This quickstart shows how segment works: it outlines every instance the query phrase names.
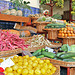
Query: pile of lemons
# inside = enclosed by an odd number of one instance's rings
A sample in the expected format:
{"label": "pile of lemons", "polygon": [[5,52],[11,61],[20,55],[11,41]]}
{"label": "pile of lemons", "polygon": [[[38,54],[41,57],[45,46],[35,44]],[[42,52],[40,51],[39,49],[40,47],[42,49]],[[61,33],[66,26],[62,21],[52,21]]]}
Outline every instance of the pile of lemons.
{"label": "pile of lemons", "polygon": [[39,58],[34,57],[36,56],[30,57],[27,55],[22,57],[20,56],[14,56],[12,59],[11,57],[12,61],[16,64],[10,67],[7,67],[4,72],[5,74],[6,75],[51,75],[55,73],[56,69],[56,67],[55,67],[51,64],[49,60],[42,60]]}

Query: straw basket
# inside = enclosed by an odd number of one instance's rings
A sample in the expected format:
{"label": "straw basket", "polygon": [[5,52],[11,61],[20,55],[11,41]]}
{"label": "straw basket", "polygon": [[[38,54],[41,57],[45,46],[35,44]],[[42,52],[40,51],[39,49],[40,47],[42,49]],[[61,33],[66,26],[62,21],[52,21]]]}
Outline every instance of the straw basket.
{"label": "straw basket", "polygon": [[22,49],[20,48],[17,49],[8,51],[0,51],[0,58],[5,57],[7,57],[15,55],[19,53],[22,53]]}
{"label": "straw basket", "polygon": [[64,37],[58,37],[63,39],[63,44],[68,44],[70,46],[74,44],[75,44],[75,37],[66,37],[68,38]]}
{"label": "straw basket", "polygon": [[53,28],[49,28],[47,29],[43,29],[48,32],[48,39],[57,39],[58,35],[58,30],[61,30],[59,29]]}
{"label": "straw basket", "polygon": [[47,24],[50,24],[52,22],[36,22],[36,27],[38,32],[45,32],[43,30]]}
{"label": "straw basket", "polygon": [[35,22],[36,22],[39,17],[31,17],[32,22],[33,26],[36,26]]}

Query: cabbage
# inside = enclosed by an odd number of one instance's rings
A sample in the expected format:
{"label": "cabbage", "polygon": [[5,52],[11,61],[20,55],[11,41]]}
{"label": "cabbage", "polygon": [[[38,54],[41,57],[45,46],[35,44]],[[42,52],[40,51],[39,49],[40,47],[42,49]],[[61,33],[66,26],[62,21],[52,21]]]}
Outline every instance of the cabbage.
{"label": "cabbage", "polygon": [[75,45],[72,45],[70,46],[71,50],[70,52],[75,52]]}
{"label": "cabbage", "polygon": [[69,45],[67,44],[63,44],[65,45],[61,45],[63,46],[59,49],[62,51],[68,51],[66,52],[71,51],[71,49]]}

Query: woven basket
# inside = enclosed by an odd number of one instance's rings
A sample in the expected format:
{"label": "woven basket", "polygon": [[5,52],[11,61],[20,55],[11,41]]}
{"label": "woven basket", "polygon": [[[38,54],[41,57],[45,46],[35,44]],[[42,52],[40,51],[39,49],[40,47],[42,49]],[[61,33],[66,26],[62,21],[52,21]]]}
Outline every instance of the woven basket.
{"label": "woven basket", "polygon": [[71,38],[63,38],[63,44],[68,44],[70,46],[74,44],[75,44],[75,39]]}
{"label": "woven basket", "polygon": [[52,64],[58,65],[64,67],[75,67],[75,62],[66,62],[58,60],[52,59],[45,57],[41,59],[45,60],[43,59],[49,59]]}
{"label": "woven basket", "polygon": [[66,37],[68,38],[64,37],[59,37],[57,38],[62,38],[63,40],[63,44],[68,44],[70,46],[74,44],[75,44],[75,37]]}
{"label": "woven basket", "polygon": [[36,27],[38,32],[45,32],[43,30],[47,24],[50,24],[52,22],[36,22]]}
{"label": "woven basket", "polygon": [[19,53],[22,53],[22,49],[20,48],[17,49],[8,51],[0,51],[0,58],[5,57],[7,57],[15,55]]}

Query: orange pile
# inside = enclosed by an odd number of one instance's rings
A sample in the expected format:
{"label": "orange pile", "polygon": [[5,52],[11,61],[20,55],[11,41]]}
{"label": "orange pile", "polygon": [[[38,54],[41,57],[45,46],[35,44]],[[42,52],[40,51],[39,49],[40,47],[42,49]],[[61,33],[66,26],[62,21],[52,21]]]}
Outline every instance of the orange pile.
{"label": "orange pile", "polygon": [[61,37],[75,37],[75,35],[74,31],[72,27],[68,27],[64,28],[61,28],[61,30],[59,30],[58,36]]}

